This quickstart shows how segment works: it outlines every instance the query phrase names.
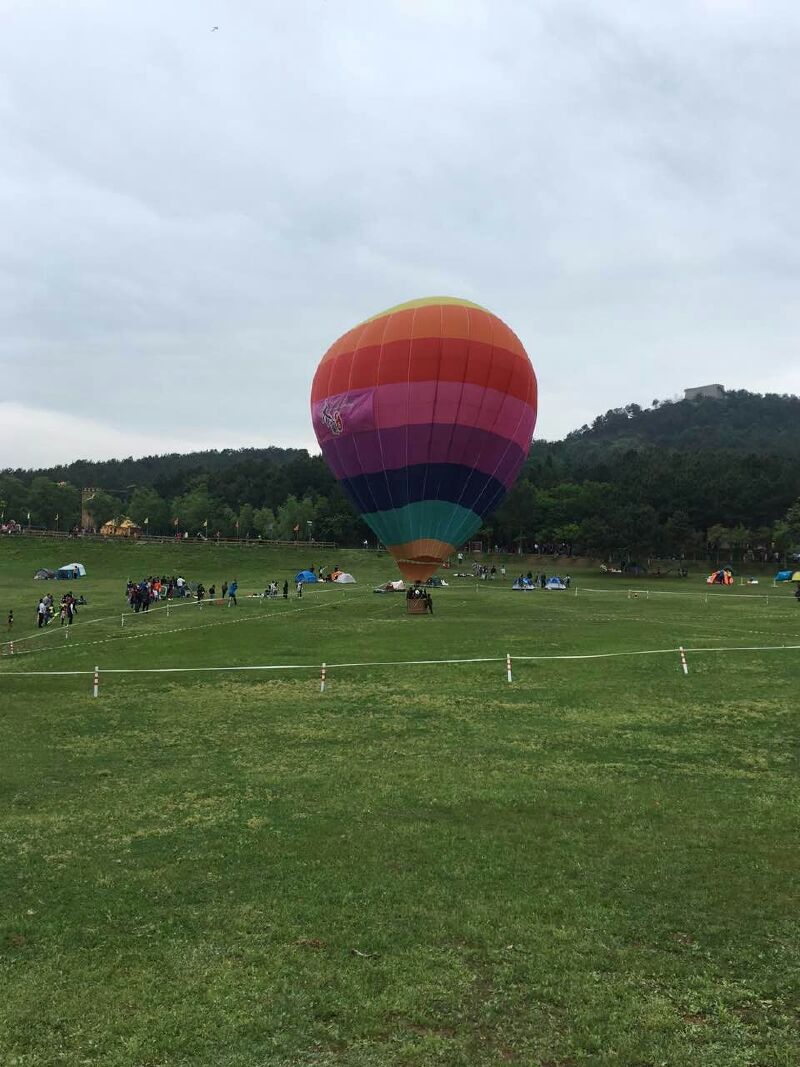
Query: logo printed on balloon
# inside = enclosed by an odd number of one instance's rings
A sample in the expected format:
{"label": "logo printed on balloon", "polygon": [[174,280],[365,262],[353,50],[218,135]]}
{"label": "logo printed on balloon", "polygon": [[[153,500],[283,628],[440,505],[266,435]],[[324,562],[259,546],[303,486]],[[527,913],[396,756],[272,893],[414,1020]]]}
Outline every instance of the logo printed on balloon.
{"label": "logo printed on balloon", "polygon": [[327,402],[326,402],[322,409],[320,416],[321,420],[334,436],[339,436],[343,430],[343,422],[340,410],[331,408]]}

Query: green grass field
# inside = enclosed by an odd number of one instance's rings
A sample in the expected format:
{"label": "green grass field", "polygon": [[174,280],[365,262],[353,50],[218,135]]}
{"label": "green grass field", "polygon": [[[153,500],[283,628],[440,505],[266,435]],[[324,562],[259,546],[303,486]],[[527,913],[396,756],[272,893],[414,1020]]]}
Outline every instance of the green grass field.
{"label": "green grass field", "polygon": [[[662,649],[800,645],[800,609],[787,589],[707,589],[699,573],[683,581],[629,580],[572,572],[579,593],[513,593],[507,585],[452,578],[450,589],[435,591],[435,617],[407,617],[403,598],[374,595],[371,586],[396,574],[388,556],[212,546],[27,543],[24,539],[0,542],[0,620],[15,608],[15,654],[0,658],[1,811],[0,1064],[33,1065],[365,1065],[747,1065],[793,1067],[800,1063],[797,726],[800,650],[689,653],[686,677],[676,652],[589,659],[521,659]],[[123,601],[126,578],[179,571],[206,584],[239,578],[240,607],[183,605],[132,617]],[[67,639],[57,624],[36,632],[34,569],[78,558],[89,576],[76,585],[88,599]],[[357,586],[308,588],[302,600],[267,602],[246,596],[310,563],[342,565],[359,579]],[[252,672],[118,673],[114,670],[309,664],[311,669]],[[91,698],[92,674],[38,674],[101,667],[100,696]],[[492,662],[411,665],[396,661],[490,658]],[[332,666],[320,694],[320,662],[366,666]],[[513,655],[513,684],[506,683],[505,652]]]}

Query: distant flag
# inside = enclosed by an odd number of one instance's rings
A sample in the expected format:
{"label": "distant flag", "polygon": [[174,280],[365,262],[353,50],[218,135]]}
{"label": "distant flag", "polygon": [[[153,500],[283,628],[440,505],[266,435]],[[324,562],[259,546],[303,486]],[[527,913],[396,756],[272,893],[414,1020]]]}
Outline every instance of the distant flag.
{"label": "distant flag", "polygon": [[59,519],[59,515],[57,512],[55,516],[55,520],[57,523]]}
{"label": "distant flag", "polygon": [[239,519],[237,518],[235,522],[235,528],[238,532],[239,528]]}
{"label": "distant flag", "polygon": [[208,527],[208,520],[207,517],[203,524],[203,526],[206,530]]}
{"label": "distant flag", "polygon": [[143,524],[146,526],[150,525],[149,524],[149,517],[146,517]]}
{"label": "distant flag", "polygon": [[179,520],[177,516],[175,519],[174,517],[173,523],[176,528],[178,527]]}
{"label": "distant flag", "polygon": [[27,514],[27,520],[29,524],[31,520],[31,514],[29,510]]}
{"label": "distant flag", "polygon": [[296,524],[293,528],[293,532],[298,533],[300,529],[300,528],[299,524]]}

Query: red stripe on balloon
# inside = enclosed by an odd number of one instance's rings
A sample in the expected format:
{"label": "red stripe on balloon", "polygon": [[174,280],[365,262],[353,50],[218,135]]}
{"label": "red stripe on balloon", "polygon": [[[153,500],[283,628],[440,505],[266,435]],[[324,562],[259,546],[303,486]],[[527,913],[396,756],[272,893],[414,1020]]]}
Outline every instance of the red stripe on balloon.
{"label": "red stripe on balloon", "polygon": [[395,383],[424,382],[432,380],[462,382],[506,392],[522,401],[536,405],[536,380],[528,359],[492,345],[472,341],[465,345],[464,341],[451,338],[425,338],[413,341],[401,340],[378,346],[363,347],[351,352],[344,352],[320,365],[314,379],[311,396],[312,402],[337,393]]}

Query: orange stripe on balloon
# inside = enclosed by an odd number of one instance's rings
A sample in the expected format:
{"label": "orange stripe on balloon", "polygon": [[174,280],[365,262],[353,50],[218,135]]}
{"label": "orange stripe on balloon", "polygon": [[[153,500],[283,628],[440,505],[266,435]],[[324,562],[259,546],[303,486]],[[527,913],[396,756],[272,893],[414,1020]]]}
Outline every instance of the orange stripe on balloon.
{"label": "orange stripe on balloon", "polygon": [[452,544],[436,539],[423,538],[387,547],[396,560],[409,560],[417,562],[444,562],[455,550]]}
{"label": "orange stripe on balloon", "polygon": [[383,313],[350,330],[331,346],[323,358],[322,364],[346,352],[352,352],[361,347],[380,345],[399,340],[417,340],[427,337],[438,338],[443,336],[471,340],[495,345],[527,358],[523,345],[513,331],[495,315],[475,305],[452,303],[447,304],[418,302],[418,306],[403,306],[398,310]]}

